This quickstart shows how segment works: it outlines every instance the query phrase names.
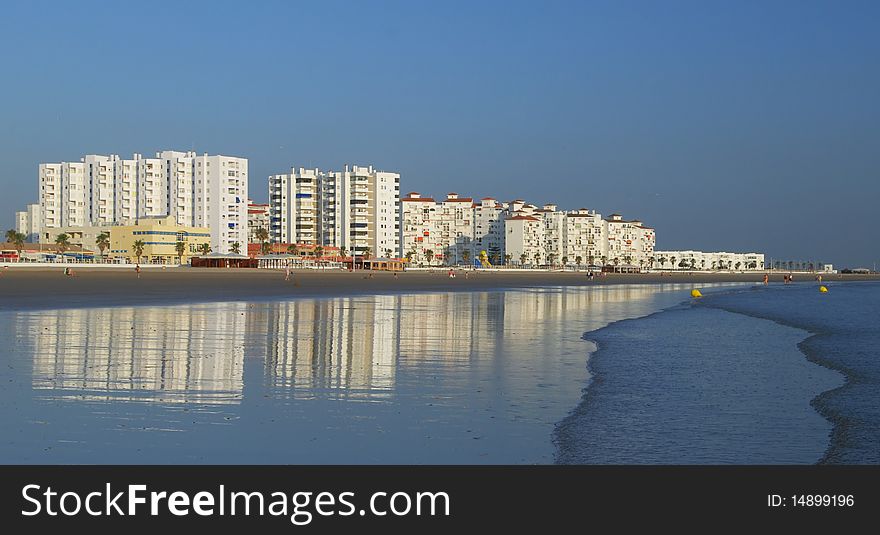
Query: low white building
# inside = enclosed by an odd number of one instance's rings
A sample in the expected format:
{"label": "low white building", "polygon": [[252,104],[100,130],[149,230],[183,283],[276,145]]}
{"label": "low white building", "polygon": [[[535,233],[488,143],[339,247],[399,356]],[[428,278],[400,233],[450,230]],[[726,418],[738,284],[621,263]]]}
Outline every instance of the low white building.
{"label": "low white building", "polygon": [[653,268],[664,270],[689,270],[712,271],[720,270],[741,271],[753,271],[765,269],[765,255],[761,253],[708,252],[689,250],[681,250],[677,251],[653,251]]}

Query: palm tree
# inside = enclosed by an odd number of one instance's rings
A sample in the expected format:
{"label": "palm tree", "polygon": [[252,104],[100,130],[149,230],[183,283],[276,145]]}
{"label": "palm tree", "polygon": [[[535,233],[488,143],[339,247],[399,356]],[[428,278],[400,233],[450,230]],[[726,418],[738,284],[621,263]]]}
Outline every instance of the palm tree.
{"label": "palm tree", "polygon": [[[593,265],[595,258],[591,250],[587,255],[587,261],[588,265]],[[577,263],[580,264],[580,262]]]}
{"label": "palm tree", "polygon": [[372,253],[372,249],[369,247],[365,247],[363,250],[363,254],[366,259],[368,259],[370,258]]}
{"label": "palm tree", "polygon": [[583,260],[582,256],[579,255],[575,257],[575,263],[577,266],[577,270],[581,269],[580,268],[580,266]]}
{"label": "palm tree", "polygon": [[461,255],[464,262],[466,265],[469,261],[470,257],[470,251],[466,250],[465,250],[463,251],[462,251]]}
{"label": "palm tree", "polygon": [[424,253],[426,258],[427,263],[430,265],[434,257],[434,251],[430,249],[426,249]]}
{"label": "palm tree", "polygon": [[391,258],[392,254],[392,250],[390,248],[386,248],[384,251],[386,259],[387,258]]}
{"label": "palm tree", "polygon": [[534,261],[535,265],[539,265],[541,256],[540,252],[535,252],[533,256]]}
{"label": "palm tree", "polygon": [[260,242],[264,242],[269,240],[269,233],[267,229],[260,227],[255,232],[255,236]]}
{"label": "palm tree", "polygon": [[96,238],[96,244],[100,251],[101,257],[104,258],[104,251],[110,247],[110,234],[106,231],[100,233]]}
{"label": "palm tree", "polygon": [[706,260],[704,259],[702,259],[701,262],[701,269],[705,269]]}
{"label": "palm tree", "polygon": [[26,238],[27,238],[25,234],[17,232],[15,232],[12,241],[14,245],[17,252],[19,262],[21,259],[22,252]]}
{"label": "palm tree", "polygon": [[603,266],[605,266],[607,262],[607,258],[605,255],[601,255],[603,256],[600,256],[600,261]]}
{"label": "palm tree", "polygon": [[255,232],[255,237],[260,241],[261,245],[261,254],[266,255],[268,254],[271,248],[268,243],[269,239],[269,233],[267,229],[260,227]]}
{"label": "palm tree", "polygon": [[234,242],[231,247],[231,250],[233,254],[240,254],[241,246],[239,242]]}
{"label": "palm tree", "polygon": [[339,251],[341,257],[345,258],[346,256],[347,258],[347,251],[346,247],[341,247]]}
{"label": "palm tree", "polygon": [[143,240],[136,240],[133,244],[132,251],[137,258],[137,262],[139,263],[144,251],[145,244]]}
{"label": "palm tree", "polygon": [[65,233],[60,233],[56,238],[55,242],[57,250],[62,259],[64,254],[70,247],[69,235]]}
{"label": "palm tree", "polygon": [[671,267],[674,269],[676,266],[676,258],[675,256],[671,256],[670,260],[671,264]]}
{"label": "palm tree", "polygon": [[661,269],[664,269],[667,261],[667,259],[664,255],[659,258],[659,262],[661,266]]}
{"label": "palm tree", "polygon": [[323,247],[319,245],[315,247],[314,246],[313,252],[315,257],[320,259],[323,255]]}
{"label": "palm tree", "polygon": [[294,256],[299,256],[300,252],[298,246],[294,244],[290,244],[287,248],[287,254]]}
{"label": "palm tree", "polygon": [[505,265],[509,265],[512,259],[512,255],[510,254],[506,254],[504,255]]}
{"label": "palm tree", "polygon": [[739,261],[735,263],[735,269],[738,270],[739,270],[739,269],[741,265],[741,261],[740,263]]}
{"label": "palm tree", "polygon": [[527,256],[525,253],[522,253],[519,258],[521,266],[522,265],[524,265],[528,257]]}
{"label": "palm tree", "polygon": [[499,262],[501,255],[501,253],[496,249],[495,251],[490,254],[490,259],[492,263],[492,264],[497,265]]}
{"label": "palm tree", "polygon": [[413,250],[409,251],[405,254],[405,258],[407,261],[408,262],[412,262],[412,260],[415,254],[415,251],[411,251]]}
{"label": "palm tree", "polygon": [[563,256],[561,260],[561,261],[563,265],[564,266],[568,264],[568,256]]}
{"label": "palm tree", "polygon": [[15,242],[14,241],[16,233],[17,235],[17,230],[11,229],[6,231],[5,236],[5,241],[11,243]]}
{"label": "palm tree", "polygon": [[212,249],[209,243],[203,243],[199,245],[198,250],[204,255],[208,255],[212,250]]}
{"label": "palm tree", "polygon": [[179,264],[182,264],[182,258],[185,252],[186,248],[186,243],[182,241],[177,241],[175,245],[175,249],[177,253],[179,261]]}
{"label": "palm tree", "polygon": [[547,256],[547,263],[552,267],[554,264],[556,255],[553,253],[549,253]]}

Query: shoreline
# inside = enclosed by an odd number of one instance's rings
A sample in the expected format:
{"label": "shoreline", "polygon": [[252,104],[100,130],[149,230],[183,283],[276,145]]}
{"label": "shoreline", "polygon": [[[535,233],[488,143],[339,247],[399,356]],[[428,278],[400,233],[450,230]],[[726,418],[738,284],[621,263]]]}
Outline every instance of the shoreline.
{"label": "shoreline", "polygon": [[759,314],[752,311],[739,309],[729,306],[707,302],[700,305],[766,321],[786,327],[803,330],[808,335],[796,345],[806,361],[839,374],[843,377],[843,384],[820,392],[810,400],[810,405],[816,412],[830,423],[832,427],[825,452],[814,464],[820,465],[829,464],[836,464],[845,446],[847,429],[851,424],[850,419],[834,409],[829,402],[829,399],[844,392],[851,387],[859,375],[856,371],[830,358],[823,357],[818,349],[813,349],[813,345],[825,338],[833,338],[837,333],[817,325],[796,322],[771,314]]}
{"label": "shoreline", "polygon": [[[384,294],[462,291],[485,291],[550,287],[657,284],[760,283],[764,273],[738,273],[610,274],[589,280],[584,272],[458,271],[455,278],[448,277],[446,269],[400,272],[396,278],[391,272],[376,272],[329,270],[292,270],[292,281],[284,281],[284,270],[264,270],[179,268],[142,270],[139,279],[131,268],[78,268],[74,277],[63,276],[62,268],[14,268],[0,270],[0,310],[40,309],[173,304],[224,301],[260,301]],[[880,280],[880,275],[831,275],[824,279],[828,281]],[[782,273],[771,275],[771,283],[782,283]]]}
{"label": "shoreline", "polygon": [[[829,424],[830,430],[818,457],[810,464],[826,464],[833,449],[835,437],[840,434],[840,418],[830,417],[828,408],[821,405],[821,401],[827,396],[844,388],[850,383],[850,375],[838,366],[831,365],[806,349],[811,341],[821,334],[802,325],[780,322],[773,318],[755,315],[725,307],[711,305],[700,300],[696,303],[687,302],[665,308],[643,317],[622,319],[597,330],[584,333],[582,339],[595,347],[588,352],[586,362],[589,378],[585,385],[582,398],[569,414],[556,424],[552,437],[552,441],[556,449],[554,464],[583,463],[583,459],[572,461],[581,454],[573,445],[579,443],[578,430],[587,414],[597,410],[594,406],[603,393],[606,397],[601,401],[608,405],[610,396],[613,401],[619,393],[602,392],[603,386],[609,379],[619,383],[620,377],[608,377],[614,370],[596,368],[603,365],[602,359],[607,358],[609,351],[614,355],[633,341],[621,342],[619,329],[628,326],[640,331],[652,330],[643,324],[642,329],[638,329],[639,322],[668,320],[669,314],[686,313],[702,308],[773,324],[783,328],[803,333],[791,347],[793,353],[799,354],[803,360],[828,372],[833,372],[841,377],[843,384],[826,389],[819,386],[820,391],[805,399],[814,414]],[[744,290],[732,288],[718,293],[722,295]],[[650,345],[663,341],[653,340],[639,340]],[[703,464],[704,461],[690,461],[685,464]],[[638,442],[623,448],[639,447]],[[785,460],[780,464],[790,464],[792,460]],[[677,403],[686,403],[683,398]],[[780,462],[771,460],[772,465]],[[608,464],[607,460],[599,464]]]}

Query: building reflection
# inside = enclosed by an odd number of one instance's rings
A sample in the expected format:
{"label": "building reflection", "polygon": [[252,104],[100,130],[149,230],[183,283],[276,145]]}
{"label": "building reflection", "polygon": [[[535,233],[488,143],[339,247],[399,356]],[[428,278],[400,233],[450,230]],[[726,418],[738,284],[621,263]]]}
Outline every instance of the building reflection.
{"label": "building reflection", "polygon": [[[260,303],[220,303],[177,306],[25,311],[16,313],[17,330],[33,355],[32,386],[44,398],[59,399],[182,402],[220,404],[239,403],[244,395],[246,358],[264,359],[263,385],[267,395],[297,399],[323,397],[377,402],[392,397],[399,373],[417,374],[429,366],[468,368],[474,365],[499,365],[509,354],[536,362],[561,350],[555,340],[580,336],[584,329],[599,328],[614,317],[628,316],[627,307],[643,307],[643,299],[669,287],[634,285],[490,292],[367,296]],[[581,332],[572,332],[568,320],[576,320]],[[534,349],[537,338],[542,339],[540,352]]]}

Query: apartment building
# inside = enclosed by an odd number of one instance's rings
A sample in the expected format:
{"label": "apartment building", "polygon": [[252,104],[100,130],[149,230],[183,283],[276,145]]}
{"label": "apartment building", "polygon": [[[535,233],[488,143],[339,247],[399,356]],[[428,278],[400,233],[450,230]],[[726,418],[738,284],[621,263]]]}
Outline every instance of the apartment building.
{"label": "apartment building", "polygon": [[210,228],[212,250],[227,254],[237,242],[243,249],[248,236],[247,210],[248,160],[243,158],[168,150],[156,153],[155,157],[149,158],[137,153],[130,159],[123,159],[116,155],[86,155],[78,162],[44,163],[39,165],[39,225],[39,235],[61,228],[130,225],[139,219],[172,216],[178,225]]}
{"label": "apartment building", "polygon": [[674,270],[702,270],[706,271],[719,270],[748,271],[761,270],[765,269],[765,255],[761,253],[709,252],[690,250],[668,251],[654,251],[653,256],[654,260],[653,267],[661,269]]}
{"label": "apartment building", "polygon": [[401,256],[400,235],[400,174],[393,172],[380,171],[370,166],[347,165],[340,171],[323,172],[318,169],[293,168],[289,174],[269,176],[270,222],[273,242],[339,247],[350,254],[363,254],[368,252],[373,256]]}
{"label": "apartment building", "polygon": [[649,267],[650,259],[654,254],[655,236],[654,229],[644,226],[640,220],[624,220],[622,215],[614,213],[605,220],[607,224],[607,244],[606,263],[643,267]]}
{"label": "apartment building", "polygon": [[15,231],[25,235],[25,241],[29,243],[38,243],[41,229],[42,218],[39,204],[28,204],[26,209],[15,213]]}
{"label": "apartment building", "polygon": [[259,229],[263,229],[269,232],[270,240],[272,236],[270,230],[270,204],[256,203],[248,198],[248,243],[258,243],[261,241],[256,234]]}
{"label": "apartment building", "polygon": [[540,216],[532,215],[520,209],[520,213],[516,213],[505,219],[505,254],[509,255],[513,264],[526,265],[540,265],[547,261],[545,246],[545,224]]}
{"label": "apartment building", "polygon": [[478,258],[480,253],[475,240],[475,205],[471,197],[461,197],[456,193],[448,193],[446,199],[439,202],[430,197],[424,198],[417,192],[411,192],[401,202],[402,207],[401,224],[401,242],[404,255],[410,257],[413,262],[426,265],[469,263]]}
{"label": "apartment building", "polygon": [[[317,169],[297,168],[286,174],[273,175],[269,177],[269,205],[268,209],[269,219],[270,240],[275,243],[284,243],[308,245],[319,245],[321,231],[320,192],[322,173]],[[330,205],[333,210],[335,215],[335,205]]]}
{"label": "apartment building", "polygon": [[478,255],[485,251],[488,259],[492,264],[499,264],[503,263],[505,251],[505,231],[504,220],[508,204],[499,202],[493,198],[485,197],[474,203],[474,249]]}

